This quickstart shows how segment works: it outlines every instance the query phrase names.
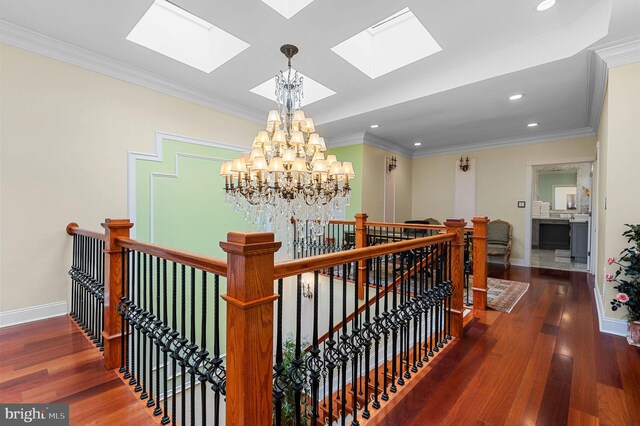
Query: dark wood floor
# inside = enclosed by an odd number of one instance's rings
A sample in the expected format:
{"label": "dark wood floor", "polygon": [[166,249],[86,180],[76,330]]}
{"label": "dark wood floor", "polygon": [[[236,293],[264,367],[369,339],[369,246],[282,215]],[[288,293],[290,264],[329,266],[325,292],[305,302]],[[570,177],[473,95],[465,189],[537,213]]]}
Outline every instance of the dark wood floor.
{"label": "dark wood floor", "polygon": [[101,354],[83,334],[70,318],[66,316],[0,329],[0,403],[70,403],[70,424],[77,425],[101,424],[106,425],[157,425],[143,403],[139,401],[115,373],[104,369]]}
{"label": "dark wood floor", "polygon": [[593,290],[586,273],[512,267],[509,271],[491,266],[489,276],[532,283],[529,290],[510,314],[489,311],[481,314],[468,325],[465,337],[455,342],[446,356],[436,359],[434,367],[392,411],[381,425],[404,425],[640,425],[640,349],[628,345],[625,338],[599,332]]}
{"label": "dark wood floor", "polygon": [[[382,423],[390,425],[560,425],[565,424],[640,425],[640,349],[628,346],[625,338],[599,333],[592,288],[586,274],[513,267],[507,271],[490,268],[490,276],[532,283],[531,287],[510,315],[489,311],[478,315],[467,327],[467,336],[452,343],[445,356],[436,358],[433,368],[398,405]],[[0,402],[70,402],[71,423],[80,425],[93,424],[157,424],[143,405],[114,373],[103,369],[101,355],[67,316],[0,330]]]}

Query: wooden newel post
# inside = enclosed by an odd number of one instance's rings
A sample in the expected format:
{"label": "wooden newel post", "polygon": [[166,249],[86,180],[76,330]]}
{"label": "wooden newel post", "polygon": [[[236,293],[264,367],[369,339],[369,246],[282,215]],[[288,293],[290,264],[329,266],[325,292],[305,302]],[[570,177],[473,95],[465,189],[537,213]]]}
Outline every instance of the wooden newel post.
{"label": "wooden newel post", "polygon": [[227,254],[228,271],[227,276],[227,294],[221,296],[227,303],[226,425],[256,426],[272,424],[273,330],[273,302],[279,297],[274,292],[274,254],[282,244],[274,241],[274,233],[258,232],[237,233],[232,231],[220,245]]}
{"label": "wooden newel post", "polygon": [[448,219],[444,223],[447,233],[454,233],[455,237],[451,244],[451,279],[454,289],[451,301],[451,335],[454,337],[463,337],[463,303],[464,281],[464,229],[466,222],[462,219]]}
{"label": "wooden newel post", "polygon": [[121,344],[122,322],[117,307],[123,294],[123,273],[122,248],[116,240],[118,238],[128,238],[130,234],[130,229],[134,225],[127,219],[106,219],[102,226],[105,230],[104,267],[104,325],[102,334],[104,342],[104,364],[106,369],[111,370],[120,365],[121,353],[124,349]]}
{"label": "wooden newel post", "polygon": [[474,217],[472,220],[474,229],[473,236],[473,309],[486,310],[487,304],[487,224],[489,221],[487,217]]}
{"label": "wooden newel post", "polygon": [[[355,216],[355,238],[356,248],[362,248],[367,246],[367,234],[366,223],[368,216],[366,213],[357,213]],[[358,288],[358,299],[364,299],[364,289],[366,278],[367,261],[358,261],[358,280],[357,284]]]}

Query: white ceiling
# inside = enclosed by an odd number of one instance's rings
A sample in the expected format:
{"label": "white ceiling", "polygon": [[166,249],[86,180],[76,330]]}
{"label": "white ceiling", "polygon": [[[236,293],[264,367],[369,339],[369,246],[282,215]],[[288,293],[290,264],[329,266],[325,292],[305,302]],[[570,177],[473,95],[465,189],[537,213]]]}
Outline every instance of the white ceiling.
{"label": "white ceiling", "polygon": [[[0,0],[0,41],[41,51],[61,49],[92,59],[95,70],[107,64],[118,69],[117,76],[134,82],[151,81],[188,95],[192,99],[258,121],[264,119],[274,103],[250,91],[287,65],[278,48],[288,42],[301,48],[292,63],[297,70],[338,93],[308,106],[304,112],[316,120],[318,130],[330,140],[365,130],[406,152],[424,153],[471,149],[503,142],[542,139],[560,135],[593,131],[595,113],[592,103],[599,96],[594,85],[596,59],[592,53],[594,47],[640,38],[640,0],[558,0],[556,6],[546,12],[534,12],[539,0],[442,1],[436,0],[377,1],[371,0],[315,0],[288,20],[261,0],[172,0],[176,5],[247,42],[250,47],[208,74],[128,41],[126,37],[154,0]],[[330,48],[408,6],[444,50],[373,80],[336,54]],[[509,102],[506,98],[517,91],[527,94],[521,101]],[[525,127],[529,121],[541,122],[535,130]],[[369,129],[371,123],[380,123],[380,129]],[[412,145],[417,140],[423,143],[418,149]]]}

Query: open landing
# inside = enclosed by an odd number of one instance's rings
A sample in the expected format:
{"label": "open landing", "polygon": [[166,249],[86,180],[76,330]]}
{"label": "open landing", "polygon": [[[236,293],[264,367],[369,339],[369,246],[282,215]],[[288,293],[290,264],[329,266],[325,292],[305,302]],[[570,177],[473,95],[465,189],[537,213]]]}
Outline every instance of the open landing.
{"label": "open landing", "polygon": [[0,329],[0,403],[70,403],[70,424],[75,425],[101,424],[108,425],[134,424],[138,426],[157,424],[147,410],[115,373],[104,369],[102,355],[68,316],[64,316]]}
{"label": "open landing", "polygon": [[489,276],[531,283],[531,287],[510,314],[491,311],[476,314],[467,327],[465,337],[454,341],[446,356],[437,358],[432,369],[379,425],[518,425],[525,424],[550,425],[574,424],[587,425],[640,425],[640,349],[628,345],[625,338],[599,332],[592,282],[586,273],[530,268],[512,267],[508,270],[490,265]]}

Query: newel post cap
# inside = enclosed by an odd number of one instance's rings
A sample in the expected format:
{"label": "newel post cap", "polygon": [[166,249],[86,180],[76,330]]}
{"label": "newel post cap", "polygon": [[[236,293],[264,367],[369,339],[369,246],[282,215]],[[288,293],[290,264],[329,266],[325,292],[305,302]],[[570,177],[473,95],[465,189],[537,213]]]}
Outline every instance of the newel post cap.
{"label": "newel post cap", "polygon": [[255,231],[251,232],[229,232],[227,235],[227,241],[220,242],[220,247],[227,253],[241,254],[247,256],[274,253],[281,247],[281,242],[274,241],[274,234],[270,232],[264,232]]}

